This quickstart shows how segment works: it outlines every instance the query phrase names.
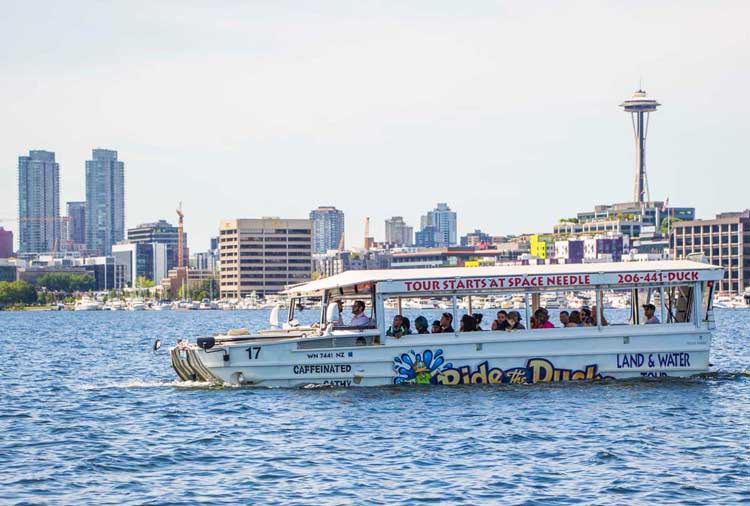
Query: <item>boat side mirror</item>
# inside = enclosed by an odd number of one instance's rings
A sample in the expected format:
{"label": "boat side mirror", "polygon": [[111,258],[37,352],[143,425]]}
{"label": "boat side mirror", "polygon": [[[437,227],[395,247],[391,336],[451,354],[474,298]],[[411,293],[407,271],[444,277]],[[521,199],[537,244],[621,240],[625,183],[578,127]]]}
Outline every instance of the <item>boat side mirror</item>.
{"label": "boat side mirror", "polygon": [[272,328],[273,327],[278,327],[279,325],[279,312],[280,308],[277,304],[272,310],[269,317],[269,322]]}
{"label": "boat side mirror", "polygon": [[332,302],[328,304],[326,312],[326,321],[329,323],[333,323],[339,321],[340,315],[338,303]]}

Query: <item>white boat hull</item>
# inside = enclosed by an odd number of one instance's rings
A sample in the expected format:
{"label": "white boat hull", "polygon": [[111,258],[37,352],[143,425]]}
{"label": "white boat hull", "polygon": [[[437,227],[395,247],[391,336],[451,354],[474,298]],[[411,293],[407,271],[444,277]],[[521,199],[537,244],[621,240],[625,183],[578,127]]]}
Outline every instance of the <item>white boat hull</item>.
{"label": "white boat hull", "polygon": [[[615,326],[598,329],[549,329],[508,333],[486,332],[451,334],[412,335],[399,339],[377,337],[376,331],[350,332],[334,336],[271,341],[256,337],[229,343],[218,342],[214,347],[204,351],[195,345],[181,344],[172,349],[172,364],[182,379],[272,387],[303,387],[311,385],[356,386],[377,386],[412,383],[424,383],[448,385],[473,384],[527,383],[653,377],[685,377],[708,372],[711,335],[707,328],[698,328],[691,323],[666,326]],[[357,338],[369,341],[365,346],[353,346]],[[386,344],[370,345],[374,338]]]}

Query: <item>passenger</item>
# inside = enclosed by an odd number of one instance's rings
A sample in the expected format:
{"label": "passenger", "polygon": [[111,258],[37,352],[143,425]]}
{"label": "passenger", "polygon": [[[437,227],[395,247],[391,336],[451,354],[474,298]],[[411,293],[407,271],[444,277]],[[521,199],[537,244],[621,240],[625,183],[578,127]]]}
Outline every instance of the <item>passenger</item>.
{"label": "passenger", "polygon": [[540,307],[535,311],[534,315],[537,323],[535,328],[540,329],[554,328],[554,326],[549,320],[549,315],[548,311],[544,308]]}
{"label": "passenger", "polygon": [[366,338],[363,336],[361,336],[357,338],[355,344],[357,346],[366,346],[367,342]]}
{"label": "passenger", "polygon": [[412,334],[411,326],[410,321],[407,317],[402,317],[403,322],[403,326],[405,330],[405,334]]}
{"label": "passenger", "polygon": [[561,324],[562,327],[567,327],[569,322],[569,312],[564,310],[559,313],[559,320]]}
{"label": "passenger", "polygon": [[[592,326],[597,326],[597,306],[593,305],[595,306],[592,306]],[[606,326],[609,324],[608,323],[602,311],[601,320],[601,326]]]}
{"label": "passenger", "polygon": [[482,331],[482,329],[480,325],[483,318],[483,314],[479,313],[474,313],[472,316],[474,317],[475,323],[476,328],[474,329],[477,331]]}
{"label": "passenger", "polygon": [[445,313],[442,314],[440,321],[441,333],[450,333],[455,332],[452,326],[453,317],[451,313]]}
{"label": "passenger", "polygon": [[356,327],[365,327],[370,325],[370,318],[364,314],[365,310],[365,304],[362,300],[358,300],[353,303],[352,308],[352,312],[353,316],[349,326]]}
{"label": "passenger", "polygon": [[460,332],[469,332],[477,330],[476,325],[476,321],[474,316],[466,314],[461,318],[460,325]]}
{"label": "passenger", "polygon": [[400,315],[394,315],[392,326],[386,331],[386,335],[389,336],[399,338],[406,334],[406,329],[404,325],[404,318]]}
{"label": "passenger", "polygon": [[581,315],[582,323],[586,326],[592,326],[593,324],[593,319],[591,309],[587,306],[582,306],[581,311]]}
{"label": "passenger", "polygon": [[417,334],[427,334],[429,333],[427,328],[428,324],[427,320],[424,316],[420,316],[415,319],[415,328],[417,332]]}
{"label": "passenger", "polygon": [[344,324],[343,320],[344,308],[344,303],[342,299],[338,299],[335,301],[338,307],[338,317],[337,321],[333,322],[334,325],[339,325],[343,326]]}
{"label": "passenger", "polygon": [[442,331],[439,319],[432,322],[432,324],[431,333],[435,334],[437,333],[441,333]]}
{"label": "passenger", "polygon": [[508,314],[505,310],[501,310],[497,312],[497,317],[492,323],[491,330],[496,331],[503,331],[507,330],[510,325],[508,321]]}
{"label": "passenger", "polygon": [[655,305],[649,303],[642,306],[644,310],[644,315],[646,319],[645,324],[660,324],[660,320],[656,317],[655,313],[655,309],[656,309]]}
{"label": "passenger", "polygon": [[524,330],[525,326],[520,322],[520,313],[516,311],[511,311],[507,314],[508,318],[509,325],[506,329],[506,331],[519,330]]}
{"label": "passenger", "polygon": [[578,310],[573,310],[570,314],[568,323],[565,327],[583,327],[584,325],[582,322],[581,314]]}

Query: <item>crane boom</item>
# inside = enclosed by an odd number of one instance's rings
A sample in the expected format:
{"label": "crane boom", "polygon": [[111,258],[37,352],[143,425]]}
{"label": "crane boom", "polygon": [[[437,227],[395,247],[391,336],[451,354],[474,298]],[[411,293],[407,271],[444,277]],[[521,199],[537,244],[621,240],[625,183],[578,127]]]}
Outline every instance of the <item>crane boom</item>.
{"label": "crane boom", "polygon": [[182,202],[179,202],[179,206],[176,212],[179,218],[178,225],[178,267],[180,268],[184,267],[184,246],[183,242],[184,218],[184,214],[182,211]]}

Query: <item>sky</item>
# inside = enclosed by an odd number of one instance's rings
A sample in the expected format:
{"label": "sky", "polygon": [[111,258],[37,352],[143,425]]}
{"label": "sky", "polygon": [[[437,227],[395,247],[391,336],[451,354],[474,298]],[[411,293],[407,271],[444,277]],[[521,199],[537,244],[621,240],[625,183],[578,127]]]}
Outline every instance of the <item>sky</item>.
{"label": "sky", "polygon": [[417,230],[420,216],[444,201],[457,212],[460,235],[477,228],[494,235],[550,231],[557,220],[600,204],[632,200],[635,153],[630,118],[617,106],[641,85],[663,105],[650,119],[647,166],[651,197],[678,206],[696,206],[698,218],[749,207],[750,62],[750,1],[583,1],[579,2],[471,1],[178,1],[3,1],[0,24],[0,198],[0,226],[17,230],[17,158],[34,148],[55,151],[61,174],[61,202],[85,199],[84,163],[96,147],[116,149],[126,168],[126,227],[164,218],[176,224],[175,208],[182,201],[191,251],[206,250],[222,219],[274,216],[303,219],[318,205],[334,205],[346,213],[346,247],[362,245],[365,216],[371,217],[371,235],[383,240],[385,218],[399,214]]}

